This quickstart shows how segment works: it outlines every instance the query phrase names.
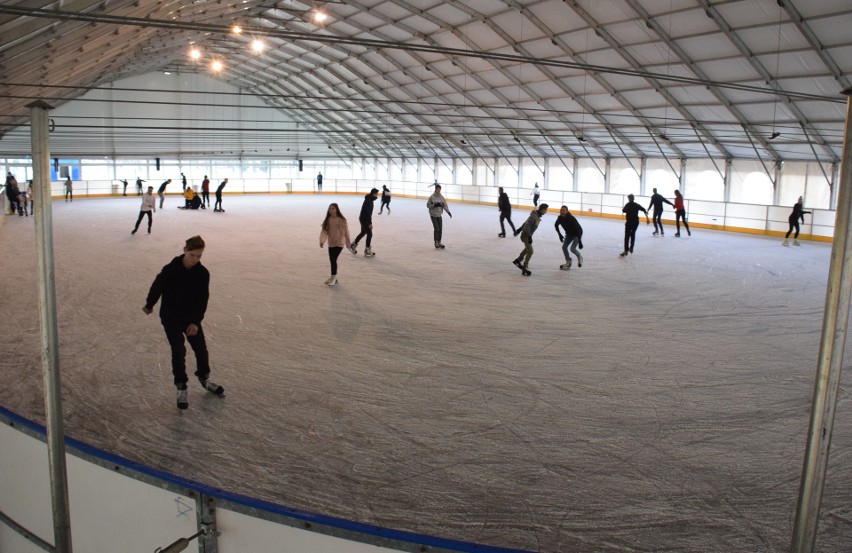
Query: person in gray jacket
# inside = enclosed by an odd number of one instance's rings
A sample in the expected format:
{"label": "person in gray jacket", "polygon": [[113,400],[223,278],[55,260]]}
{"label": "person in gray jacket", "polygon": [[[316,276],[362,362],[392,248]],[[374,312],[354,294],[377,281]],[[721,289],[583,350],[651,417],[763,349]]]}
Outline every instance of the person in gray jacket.
{"label": "person in gray jacket", "polygon": [[541,221],[542,216],[547,212],[549,205],[543,202],[538,208],[532,211],[520,230],[520,238],[524,245],[524,249],[520,254],[513,262],[517,267],[521,269],[524,275],[529,276],[528,264],[533,254],[533,241],[532,236],[537,229]]}
{"label": "person in gray jacket", "polygon": [[446,247],[441,243],[442,235],[442,215],[444,211],[452,218],[447,202],[441,194],[441,185],[434,184],[435,192],[427,199],[427,204],[433,227],[434,244],[436,249],[443,249]]}

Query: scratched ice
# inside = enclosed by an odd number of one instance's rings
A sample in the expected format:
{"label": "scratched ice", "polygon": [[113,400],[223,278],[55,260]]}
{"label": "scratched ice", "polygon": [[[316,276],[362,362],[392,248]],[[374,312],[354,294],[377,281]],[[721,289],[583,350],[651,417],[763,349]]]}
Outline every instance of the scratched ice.
{"label": "scratched ice", "polygon": [[[425,201],[394,198],[392,215],[375,216],[374,259],[342,254],[337,288],[322,285],[329,273],[326,251],[318,247],[319,226],[329,201],[338,201],[356,234],[360,196],[228,196],[224,213],[178,211],[174,196],[155,214],[153,235],[129,235],[139,207],[136,198],[55,203],[56,265],[65,416],[67,434],[137,461],[222,488],[295,507],[417,532],[546,552],[778,552],[788,548],[812,393],[830,248],[821,242],[783,248],[781,239],[694,229],[692,238],[656,237],[642,224],[634,255],[620,260],[623,222],[583,216],[585,266],[564,271],[551,213],[535,236],[532,277],[523,277],[510,261],[522,250],[518,239],[500,239],[496,207],[456,204],[444,224],[445,251],[435,251]],[[186,413],[176,410],[167,344],[155,314],[146,318],[140,308],[153,277],[192,234],[202,234],[208,245],[203,261],[212,273],[210,306],[205,321],[215,379],[227,388],[222,400],[192,384]],[[0,231],[3,276],[0,287],[3,320],[0,404],[42,422],[33,218],[7,217]],[[846,551],[852,540],[852,420],[848,369],[842,381],[817,550]],[[529,210],[515,208],[515,223],[522,222]]]}

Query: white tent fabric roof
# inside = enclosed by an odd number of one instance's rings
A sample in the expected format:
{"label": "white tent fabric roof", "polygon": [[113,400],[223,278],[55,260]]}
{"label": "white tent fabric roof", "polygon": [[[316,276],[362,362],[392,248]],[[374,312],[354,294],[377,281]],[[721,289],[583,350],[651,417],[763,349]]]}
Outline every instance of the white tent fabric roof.
{"label": "white tent fabric roof", "polygon": [[[284,112],[311,133],[320,133],[334,150],[349,155],[391,157],[577,157],[760,158],[769,163],[790,160],[838,161],[846,111],[841,91],[849,87],[852,68],[852,5],[846,0],[475,0],[240,1],[76,0],[67,1],[17,0],[0,5],[1,134],[28,122],[26,104],[39,97],[55,106],[122,78],[161,70],[207,72],[206,62],[216,57],[226,64],[218,78]],[[258,55],[248,47],[253,39],[263,39],[266,49]],[[192,62],[187,55],[192,45],[203,51],[202,61]],[[329,16],[322,24],[314,19],[319,10]],[[243,26],[240,34],[231,33],[232,24]],[[106,134],[124,124],[115,120]]]}

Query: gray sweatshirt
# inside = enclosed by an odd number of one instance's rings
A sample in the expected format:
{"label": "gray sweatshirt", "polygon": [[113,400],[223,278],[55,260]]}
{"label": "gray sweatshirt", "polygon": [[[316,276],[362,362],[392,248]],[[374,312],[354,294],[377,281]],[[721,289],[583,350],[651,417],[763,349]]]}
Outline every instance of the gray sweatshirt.
{"label": "gray sweatshirt", "polygon": [[445,209],[450,216],[451,214],[447,202],[441,194],[436,192],[427,199],[427,207],[429,210],[430,217],[441,217]]}

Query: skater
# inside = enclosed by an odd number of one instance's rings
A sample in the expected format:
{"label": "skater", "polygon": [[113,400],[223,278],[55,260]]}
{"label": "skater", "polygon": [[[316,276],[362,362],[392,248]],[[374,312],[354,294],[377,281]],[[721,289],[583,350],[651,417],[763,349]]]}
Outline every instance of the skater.
{"label": "skater", "polygon": [[[30,215],[34,215],[34,204],[33,185],[33,181],[28,179],[26,191],[29,202]],[[27,206],[24,206],[25,211]]]}
{"label": "skater", "polygon": [[500,213],[499,221],[500,223],[501,231],[498,235],[498,237],[506,237],[504,221],[507,221],[512,229],[514,236],[519,235],[511,219],[511,204],[508,195],[504,191],[502,187],[498,187],[499,198],[498,196],[498,209]]}
{"label": "skater", "polygon": [[680,237],[680,221],[682,220],[687,232],[690,237],[692,235],[688,225],[684,203],[684,198],[679,190],[674,190],[675,197],[674,206],[676,213],[676,221],[677,231],[674,237]]}
{"label": "skater", "polygon": [[164,201],[165,194],[165,190],[168,184],[172,183],[172,179],[168,179],[160,185],[158,190],[159,204],[160,209],[162,209]]}
{"label": "skater", "polygon": [[21,211],[20,200],[20,191],[15,177],[10,173],[8,173],[6,178],[5,187],[6,194],[9,201],[9,207],[12,214],[18,213]]}
{"label": "skater", "polygon": [[187,186],[187,181],[186,177],[184,173],[181,173],[182,186],[182,190],[185,190]]}
{"label": "skater", "polygon": [[519,233],[522,241],[524,245],[524,249],[520,254],[513,262],[522,272],[525,277],[532,275],[528,268],[528,264],[534,252],[533,247],[533,240],[532,236],[537,229],[541,221],[542,216],[547,212],[549,206],[545,203],[543,203],[531,212],[527,220],[522,226]]}
{"label": "skater", "polygon": [[626,214],[625,232],[624,241],[624,250],[619,256],[624,257],[633,253],[635,242],[635,236],[639,223],[639,219],[638,212],[641,211],[645,213],[646,219],[646,224],[651,224],[646,209],[634,201],[634,194],[628,194],[628,203],[623,207],[622,212]]}
{"label": "skater", "polygon": [[117,179],[123,186],[123,196],[127,196],[126,190],[128,185],[128,181],[125,179]]}
{"label": "skater", "polygon": [[65,201],[68,202],[69,200],[73,202],[73,185],[72,180],[69,175],[64,183],[65,189]]}
{"label": "skater", "polygon": [[206,209],[210,204],[209,191],[209,186],[210,182],[208,177],[209,176],[205,175],[202,184],[202,194],[201,192],[202,200],[202,208]]}
{"label": "skater", "polygon": [[188,187],[183,193],[183,196],[185,200],[185,204],[182,209],[190,209],[190,204],[193,198],[196,194],[192,187]]}
{"label": "skater", "polygon": [[319,172],[316,179],[317,183],[317,188],[319,193],[323,193],[322,192],[323,177],[321,172]]}
{"label": "skater", "polygon": [[337,260],[344,247],[350,244],[350,238],[347,220],[340,211],[337,203],[331,203],[327,211],[327,214],[322,224],[322,228],[320,236],[320,247],[323,248],[326,241],[328,242],[328,251],[331,270],[331,275],[325,282],[326,285],[333,286],[337,284]]}
{"label": "skater", "polygon": [[225,178],[220,184],[217,188],[215,192],[216,202],[214,206],[214,212],[224,212],[224,209],[222,209],[222,191],[227,184],[229,179]]}
{"label": "skater", "polygon": [[156,303],[162,298],[160,309],[160,318],[171,348],[173,380],[178,392],[177,399],[177,408],[188,409],[187,376],[185,362],[186,351],[184,335],[195,353],[197,367],[195,375],[206,390],[220,397],[224,392],[223,387],[209,380],[210,368],[207,348],[201,324],[207,308],[209,296],[209,272],[200,262],[205,246],[203,239],[199,236],[194,236],[186,240],[182,255],[176,257],[164,267],[152,284],[143,309],[144,313],[151,314]]}
{"label": "skater", "polygon": [[533,198],[534,206],[538,207],[538,203],[540,195],[540,190],[538,185],[537,182],[534,184],[534,188],[531,194]]}
{"label": "skater", "polygon": [[353,255],[357,255],[357,247],[361,238],[366,236],[366,242],[365,257],[373,257],[376,255],[371,251],[372,230],[373,226],[372,222],[372,218],[374,207],[374,203],[378,196],[378,189],[372,188],[369,194],[365,195],[361,210],[359,216],[359,221],[361,226],[361,230],[352,243],[347,247]]}
{"label": "skater", "polygon": [[390,206],[389,206],[391,199],[391,193],[387,186],[383,185],[381,202],[379,214],[381,215],[386,206],[388,215],[390,215]]}
{"label": "skater", "polygon": [[648,209],[649,211],[653,205],[653,218],[655,231],[654,231],[653,235],[660,234],[662,237],[664,234],[664,228],[661,219],[664,208],[662,203],[666,203],[673,206],[675,205],[658,193],[656,188],[653,188],[653,194],[650,199]]}
{"label": "skater", "polygon": [[795,230],[793,245],[799,246],[798,236],[800,231],[799,220],[804,224],[804,214],[811,214],[811,211],[803,211],[803,197],[799,196],[788,219],[789,225],[789,229],[786,234],[783,245],[788,247],[789,243],[788,239],[791,233]]}
{"label": "skater", "polygon": [[137,195],[140,196],[142,195],[143,187],[143,183],[147,181],[143,180],[139,177],[137,177],[136,181]]}
{"label": "skater", "polygon": [[25,189],[20,191],[19,198],[19,216],[29,216],[28,207],[29,189]]}
{"label": "skater", "polygon": [[[581,225],[564,204],[560,209],[560,213],[554,225],[560,240],[565,261],[565,264],[561,265],[559,269],[568,270],[572,265],[572,259],[569,253],[569,249],[577,256],[577,266],[582,267],[583,258],[576,247],[582,248],[582,235],[583,231]],[[565,231],[564,238],[559,228]]]}
{"label": "skater", "polygon": [[427,204],[433,227],[434,244],[436,249],[444,249],[445,247],[442,243],[442,215],[445,210],[451,219],[452,216],[447,203],[441,193],[441,186],[435,182],[433,194],[427,199]]}
{"label": "skater", "polygon": [[144,216],[147,216],[148,220],[148,234],[151,234],[152,222],[152,213],[156,211],[156,202],[153,193],[153,187],[149,186],[146,194],[143,194],[141,208],[135,226],[131,233],[133,235],[136,233]]}

